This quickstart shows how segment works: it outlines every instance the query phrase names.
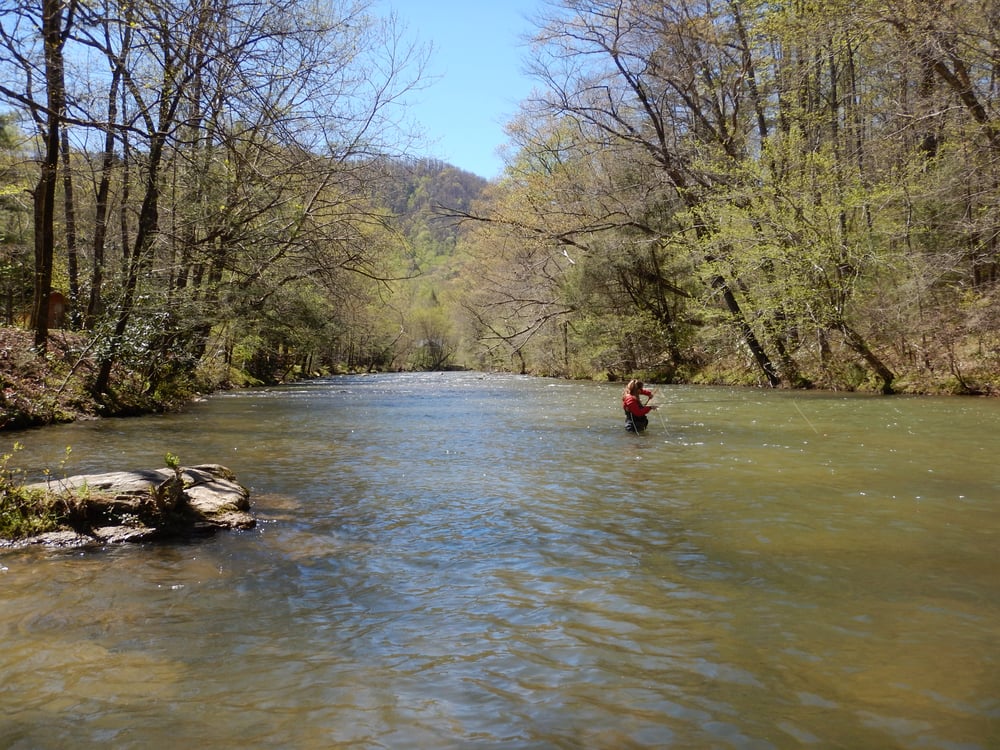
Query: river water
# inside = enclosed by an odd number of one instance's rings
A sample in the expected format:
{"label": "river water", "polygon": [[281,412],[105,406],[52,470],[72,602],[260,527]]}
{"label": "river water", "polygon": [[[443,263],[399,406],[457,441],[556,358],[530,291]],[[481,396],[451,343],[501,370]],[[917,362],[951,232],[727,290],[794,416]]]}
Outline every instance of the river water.
{"label": "river water", "polygon": [[82,423],[4,435],[25,445],[14,462],[34,473],[72,474],[163,466],[167,450],[187,464],[225,463],[251,491],[257,528],[185,541],[87,550],[17,550],[0,555],[0,748],[588,748],[1000,748],[1000,400],[911,398],[684,387],[663,387],[645,435],[624,432],[618,385],[464,373],[337,377],[294,386],[215,395],[177,415]]}

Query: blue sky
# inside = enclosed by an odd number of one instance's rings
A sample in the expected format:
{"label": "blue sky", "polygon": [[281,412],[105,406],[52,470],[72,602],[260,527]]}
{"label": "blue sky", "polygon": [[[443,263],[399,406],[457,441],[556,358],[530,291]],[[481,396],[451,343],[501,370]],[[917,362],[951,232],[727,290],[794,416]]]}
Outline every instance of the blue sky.
{"label": "blue sky", "polygon": [[407,36],[434,47],[428,70],[428,76],[434,79],[428,87],[409,96],[411,106],[406,115],[424,129],[428,144],[421,155],[438,158],[465,170],[489,179],[499,176],[503,164],[496,151],[506,140],[502,127],[516,113],[518,103],[530,93],[533,82],[522,74],[526,52],[522,37],[532,29],[529,18],[541,5],[540,0],[380,0],[379,9],[394,9],[407,28]]}

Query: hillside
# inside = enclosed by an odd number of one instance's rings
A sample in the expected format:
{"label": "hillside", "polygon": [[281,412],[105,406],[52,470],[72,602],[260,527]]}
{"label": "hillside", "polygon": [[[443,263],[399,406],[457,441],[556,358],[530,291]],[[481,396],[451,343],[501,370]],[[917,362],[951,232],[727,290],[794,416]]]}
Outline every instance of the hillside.
{"label": "hillside", "polygon": [[389,165],[389,185],[383,197],[385,207],[395,215],[397,226],[411,244],[418,270],[425,270],[453,254],[461,230],[456,222],[444,215],[449,210],[467,211],[489,183],[485,179],[438,160],[422,159],[410,161],[397,161]]}

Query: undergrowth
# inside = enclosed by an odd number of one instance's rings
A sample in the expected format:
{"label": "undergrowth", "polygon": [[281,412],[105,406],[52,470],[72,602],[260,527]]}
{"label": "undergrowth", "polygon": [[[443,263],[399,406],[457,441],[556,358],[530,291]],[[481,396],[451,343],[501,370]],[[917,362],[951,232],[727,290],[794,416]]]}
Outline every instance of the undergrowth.
{"label": "undergrowth", "polygon": [[60,516],[49,503],[45,491],[28,489],[24,484],[22,471],[11,467],[10,462],[16,452],[24,448],[20,443],[14,443],[13,451],[0,456],[0,538],[16,540],[56,530],[62,526],[62,520]]}

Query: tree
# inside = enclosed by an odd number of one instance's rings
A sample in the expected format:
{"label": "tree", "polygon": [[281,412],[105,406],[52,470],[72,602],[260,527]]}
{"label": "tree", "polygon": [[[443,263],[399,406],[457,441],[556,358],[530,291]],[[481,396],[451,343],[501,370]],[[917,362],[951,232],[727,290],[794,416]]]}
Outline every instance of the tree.
{"label": "tree", "polygon": [[[997,307],[996,153],[997,7],[993,2],[936,6],[915,0],[772,3],[682,0],[666,3],[565,0],[539,20],[531,66],[541,86],[509,129],[515,150],[493,202],[472,217],[490,227],[476,237],[475,295],[480,336],[508,341],[523,357],[527,333],[536,341],[561,328],[573,350],[573,336],[591,339],[592,367],[609,371],[660,365],[692,371],[724,356],[733,362],[745,352],[766,384],[894,389],[901,369],[919,363],[930,372],[944,363],[966,390],[976,387],[957,362],[985,359],[983,323]],[[629,343],[658,338],[660,354]],[[641,337],[621,335],[631,327],[644,331]]]}
{"label": "tree", "polygon": [[[735,6],[729,3],[717,10],[713,3],[691,1],[663,4],[574,0],[564,3],[565,12],[551,13],[534,39],[536,54],[532,70],[544,87],[534,102],[536,111],[571,121],[590,152],[613,153],[627,163],[642,160],[656,168],[657,186],[672,193],[660,206],[669,210],[656,229],[659,236],[680,238],[690,252],[689,237],[703,240],[714,232],[712,216],[701,210],[705,198],[724,175],[713,161],[737,165],[747,154],[748,121],[743,112],[747,86],[739,43],[731,18],[724,14]],[[704,258],[705,267],[715,269],[708,286],[722,301],[764,375],[772,386],[781,379],[743,310],[736,288],[714,256]],[[649,184],[632,187],[645,192]],[[679,221],[686,226],[676,232]]]}
{"label": "tree", "polygon": [[[77,3],[73,0],[42,0],[38,15],[33,17],[30,8],[13,9],[0,20],[0,38],[27,83],[24,93],[5,86],[0,86],[0,95],[27,108],[38,127],[42,144],[42,153],[39,163],[39,179],[33,192],[35,261],[34,268],[34,289],[31,319],[36,350],[44,351],[47,345],[49,322],[49,299],[52,289],[55,237],[54,222],[62,123],[66,105],[65,61],[64,46],[73,24]],[[40,65],[32,54],[37,42],[42,46],[42,61]],[[44,99],[35,91],[35,79],[40,79],[44,87]]]}
{"label": "tree", "polygon": [[[552,375],[598,369],[609,372],[633,370],[640,367],[667,373],[682,365],[679,341],[685,329],[683,301],[690,296],[683,288],[683,274],[659,238],[664,224],[654,188],[640,192],[622,187],[647,181],[651,172],[641,161],[622,159],[623,151],[592,152],[587,145],[574,143],[575,128],[563,129],[555,119],[522,117],[507,129],[519,146],[518,157],[509,167],[507,178],[493,190],[493,198],[475,217],[487,226],[469,239],[468,247],[479,257],[473,273],[476,283],[466,302],[477,314],[483,341],[505,341],[520,358],[526,357]],[[657,334],[638,336],[639,318],[647,318]],[[552,351],[561,351],[561,359],[552,358]]]}
{"label": "tree", "polygon": [[22,143],[25,137],[15,125],[15,118],[11,115],[0,115],[0,300],[0,307],[4,324],[13,326],[16,310],[29,308],[32,300],[33,276],[33,264],[28,257],[33,225],[32,208],[27,200],[31,178],[21,161]]}
{"label": "tree", "polygon": [[[52,122],[72,125],[74,138],[62,151],[97,156],[91,220],[73,222],[89,240],[90,277],[86,324],[93,332],[101,362],[94,393],[108,396],[113,369],[123,358],[134,358],[152,389],[158,364],[173,358],[195,363],[207,349],[209,336],[231,316],[265,317],[283,285],[301,286],[328,293],[350,273],[384,284],[379,230],[387,218],[372,207],[372,187],[380,177],[378,160],[406,138],[392,136],[392,110],[421,77],[424,51],[401,45],[396,19],[371,16],[367,2],[331,3],[322,14],[306,0],[231,2],[133,0],[127,3],[95,3],[77,7],[76,25],[64,24],[62,42],[73,46],[65,55],[73,97],[68,108],[44,106],[8,87],[0,91],[13,104],[53,115]],[[43,80],[29,62],[33,36],[28,14],[19,15],[23,27],[4,32],[7,53],[0,63],[19,68],[21,81]],[[119,236],[109,231],[117,210]],[[93,64],[102,58],[107,64],[103,72]]]}

